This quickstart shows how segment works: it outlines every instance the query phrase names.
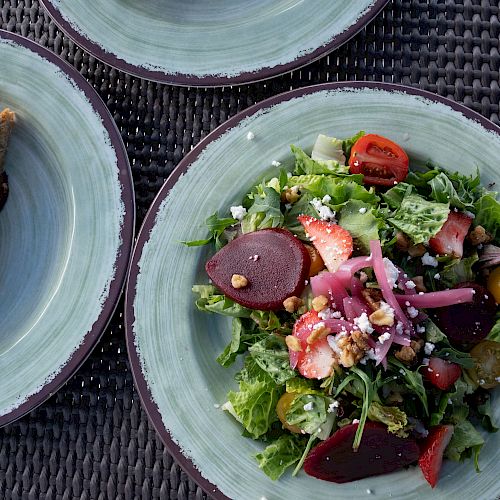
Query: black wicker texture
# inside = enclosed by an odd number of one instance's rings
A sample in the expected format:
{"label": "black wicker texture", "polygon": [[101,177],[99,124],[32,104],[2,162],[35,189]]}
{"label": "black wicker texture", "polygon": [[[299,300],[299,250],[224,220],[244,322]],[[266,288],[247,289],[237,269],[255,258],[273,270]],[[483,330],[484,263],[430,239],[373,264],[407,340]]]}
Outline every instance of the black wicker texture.
{"label": "black wicker texture", "polygon": [[[58,29],[36,0],[0,0],[0,28],[21,34],[48,48],[73,65],[93,86],[107,105],[120,131],[130,159],[135,183],[138,228],[157,191],[182,157],[203,137],[234,114],[263,99],[290,89],[323,82],[351,80],[375,80],[412,85],[461,102],[499,125],[500,10],[498,1],[476,0],[391,1],[372,23],[339,50],[302,69],[262,82],[242,86],[207,89],[175,87],[138,79],[109,67],[83,51]],[[59,392],[30,414],[0,430],[0,499],[201,499],[207,497],[170,456],[149,422],[134,388],[126,354],[121,301],[114,318],[94,352],[77,373]]]}

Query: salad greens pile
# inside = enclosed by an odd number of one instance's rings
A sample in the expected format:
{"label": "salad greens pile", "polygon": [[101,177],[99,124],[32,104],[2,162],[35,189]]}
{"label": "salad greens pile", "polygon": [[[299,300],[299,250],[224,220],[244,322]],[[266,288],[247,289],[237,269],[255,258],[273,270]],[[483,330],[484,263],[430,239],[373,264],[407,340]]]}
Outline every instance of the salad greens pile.
{"label": "salad greens pile", "polygon": [[[229,391],[223,408],[241,424],[244,437],[260,440],[265,446],[255,457],[260,468],[275,481],[290,467],[295,475],[313,446],[344,426],[359,422],[354,444],[355,449],[362,439],[364,424],[367,420],[384,424],[389,432],[401,437],[425,438],[430,427],[443,424],[453,425],[453,434],[445,452],[446,458],[458,461],[471,456],[479,471],[478,457],[485,440],[477,426],[495,433],[498,429],[492,417],[490,395],[474,377],[474,359],[468,350],[451,342],[431,314],[420,311],[415,362],[407,363],[396,357],[397,345],[392,346],[382,363],[376,362],[372,351],[350,368],[335,365],[330,376],[319,380],[306,378],[291,366],[286,337],[292,335],[295,322],[312,307],[313,294],[309,286],[302,294],[303,305],[293,312],[253,310],[236,303],[211,284],[193,285],[198,310],[232,317],[231,340],[216,361],[227,368],[241,356],[243,367],[236,375],[237,389]],[[352,235],[355,255],[370,255],[370,241],[379,240],[384,255],[410,277],[420,276],[427,291],[445,290],[460,283],[480,281],[486,250],[494,252],[500,238],[500,207],[495,193],[480,184],[479,172],[471,176],[445,170],[432,164],[418,170],[411,170],[403,181],[385,189],[364,185],[364,175],[350,173],[348,162],[352,147],[365,132],[361,132],[343,141],[320,135],[311,154],[295,146],[290,147],[296,162],[291,173],[281,168],[278,174],[255,185],[245,196],[240,207],[231,207],[232,216],[211,215],[206,221],[209,238],[185,243],[190,246],[213,244],[216,252],[239,235],[268,228],[286,228],[304,242],[311,242],[297,216],[304,215],[337,223]],[[473,217],[472,227],[481,226],[490,237],[489,245],[467,245],[462,257],[451,255],[430,255],[426,244],[443,228],[451,211],[459,211]],[[461,376],[446,390],[442,390],[427,381],[422,371],[432,355],[460,366]],[[412,257],[400,246],[402,233],[412,249],[424,245],[427,258]],[[365,288],[378,290],[379,286],[372,270],[366,267],[363,271]],[[491,341],[500,342],[500,320],[497,312],[497,320],[488,336]]]}

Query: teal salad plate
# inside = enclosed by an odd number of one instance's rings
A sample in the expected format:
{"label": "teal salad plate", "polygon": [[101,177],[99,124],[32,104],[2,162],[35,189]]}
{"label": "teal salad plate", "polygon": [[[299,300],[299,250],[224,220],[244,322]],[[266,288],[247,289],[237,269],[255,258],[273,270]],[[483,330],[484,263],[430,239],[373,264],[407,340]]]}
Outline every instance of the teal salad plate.
{"label": "teal salad plate", "polygon": [[9,108],[16,113],[16,121],[7,152],[5,166],[11,191],[0,216],[0,425],[5,425],[36,407],[61,387],[83,362],[102,334],[114,310],[125,280],[134,234],[134,202],[131,170],[120,134],[102,100],[78,72],[49,51],[30,41],[0,30],[0,111]]}
{"label": "teal salad plate", "polygon": [[[453,499],[468,498],[491,500],[499,494],[498,464],[500,457],[500,433],[485,435],[486,443],[480,455],[481,474],[476,473],[472,462],[460,463],[446,461],[438,486],[431,490],[418,467],[344,484],[336,484],[314,479],[301,471],[296,478],[287,473],[274,483],[258,468],[254,457],[265,445],[241,436],[241,426],[220,408],[229,390],[238,388],[234,376],[240,365],[224,368],[215,361],[231,338],[231,318],[199,312],[194,305],[193,284],[209,282],[203,267],[212,250],[205,247],[186,247],[181,242],[206,238],[205,218],[217,210],[222,218],[229,216],[229,208],[238,204],[259,177],[277,174],[276,161],[286,167],[294,165],[289,146],[293,143],[309,152],[319,133],[340,138],[351,137],[360,130],[383,135],[402,145],[414,163],[434,162],[446,168],[472,174],[478,166],[485,185],[498,180],[497,160],[500,156],[500,128],[463,106],[426,92],[407,87],[376,83],[347,82],[326,84],[295,90],[261,102],[228,121],[207,137],[185,157],[160,191],[145,220],[134,251],[126,293],[126,330],[128,350],[135,382],[147,412],[167,447],[196,481],[214,498],[259,499],[333,498],[349,500],[368,497],[408,499],[427,498]],[[497,390],[494,397],[495,417],[500,418]]]}
{"label": "teal salad plate", "polygon": [[182,0],[95,0],[91,2],[70,0],[43,0],[42,3],[55,22],[80,46],[109,65],[142,78],[181,85],[212,86],[245,83],[260,80],[293,70],[315,60],[344,43],[366,25],[386,4],[387,0],[246,0],[210,0],[186,2]]}

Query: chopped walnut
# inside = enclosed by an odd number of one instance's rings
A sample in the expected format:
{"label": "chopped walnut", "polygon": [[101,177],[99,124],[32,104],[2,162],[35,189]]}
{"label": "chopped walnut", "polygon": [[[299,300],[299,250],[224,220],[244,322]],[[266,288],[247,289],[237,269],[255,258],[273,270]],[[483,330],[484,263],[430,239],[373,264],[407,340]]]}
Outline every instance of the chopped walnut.
{"label": "chopped walnut", "polygon": [[476,246],[481,244],[488,243],[493,239],[491,235],[487,233],[483,226],[477,225],[474,229],[470,231],[468,237],[472,244],[472,245]]}
{"label": "chopped walnut", "polygon": [[422,348],[424,347],[425,343],[426,342],[422,339],[418,339],[420,340],[413,340],[410,342],[410,346],[414,351],[415,353],[419,353]]}
{"label": "chopped walnut", "polygon": [[426,252],[427,251],[426,247],[422,244],[418,244],[416,245],[412,245],[408,250],[408,254],[412,257],[419,257],[423,256]]}
{"label": "chopped walnut", "polygon": [[366,352],[369,348],[367,341],[368,335],[359,331],[354,331],[350,336],[348,335],[344,336],[337,340],[337,346],[341,351],[339,359],[339,363],[346,368],[350,368],[359,362],[364,357]]}
{"label": "chopped walnut", "polygon": [[399,250],[403,252],[407,252],[412,245],[411,240],[406,234],[400,231],[398,231],[396,235],[396,246]]}
{"label": "chopped walnut", "polygon": [[294,186],[291,188],[289,188],[285,190],[281,193],[281,199],[283,202],[292,203],[292,204],[296,202],[300,199],[300,190],[299,186]]}
{"label": "chopped walnut", "polygon": [[372,309],[374,311],[378,310],[380,306],[380,302],[383,298],[381,291],[377,289],[365,288],[360,292],[367,303]]}
{"label": "chopped walnut", "polygon": [[378,326],[394,326],[394,313],[390,314],[387,310],[380,308],[372,313],[369,317],[370,322]]}
{"label": "chopped walnut", "polygon": [[308,344],[312,344],[318,340],[324,338],[330,334],[332,332],[331,331],[328,327],[327,328],[323,322],[316,324],[312,331],[312,333],[308,336],[306,340]]}
{"label": "chopped walnut", "polygon": [[302,350],[301,344],[298,338],[292,335],[289,335],[285,337],[285,341],[288,348],[292,351],[297,352],[301,352]]}
{"label": "chopped walnut", "polygon": [[401,361],[406,364],[410,364],[414,361],[416,357],[416,353],[414,349],[412,347],[408,346],[402,346],[400,350],[399,350],[394,353],[395,357]]}
{"label": "chopped walnut", "polygon": [[233,288],[238,289],[246,287],[248,284],[248,280],[245,276],[237,274],[233,274],[231,278],[231,283],[233,287]]}
{"label": "chopped walnut", "polygon": [[416,285],[415,290],[417,292],[425,292],[428,290],[427,289],[424,283],[424,279],[423,276],[416,276],[412,278],[412,280],[415,284]]}
{"label": "chopped walnut", "polygon": [[292,297],[289,297],[283,301],[283,305],[286,311],[290,313],[296,312],[300,307],[304,305],[304,303],[302,299],[298,297],[294,296],[290,296]]}
{"label": "chopped walnut", "polygon": [[315,311],[319,312],[327,308],[329,302],[327,297],[323,295],[319,295],[312,300],[312,307]]}

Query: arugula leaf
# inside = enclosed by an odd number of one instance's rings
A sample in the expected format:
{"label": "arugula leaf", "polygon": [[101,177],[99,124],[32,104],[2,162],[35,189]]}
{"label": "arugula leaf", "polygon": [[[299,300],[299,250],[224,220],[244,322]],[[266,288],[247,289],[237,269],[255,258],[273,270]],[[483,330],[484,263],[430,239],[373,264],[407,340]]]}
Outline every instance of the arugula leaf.
{"label": "arugula leaf", "polygon": [[205,224],[207,225],[208,229],[211,234],[209,238],[205,239],[188,241],[183,241],[182,243],[189,247],[198,246],[202,246],[214,241],[217,250],[218,250],[227,243],[227,239],[224,235],[224,231],[231,226],[239,222],[237,219],[231,218],[219,218],[217,212],[216,212],[206,219]]}
{"label": "arugula leaf", "polygon": [[428,242],[428,240],[437,234],[447,220],[449,212],[449,205],[435,202],[427,200],[419,195],[411,193],[404,196],[400,206],[388,220],[393,226],[402,231],[410,237],[415,244]]}
{"label": "arugula leaf", "polygon": [[388,426],[388,431],[400,437],[408,437],[408,432],[406,428],[408,423],[406,414],[398,408],[393,406],[384,406],[374,400],[369,407],[368,412],[368,419],[382,423]]}
{"label": "arugula leaf", "polygon": [[244,368],[238,374],[237,379],[239,382],[239,392],[231,391],[228,394],[228,399],[231,404],[233,409],[239,420],[252,438],[257,439],[268,431],[272,423],[277,420],[275,408],[283,389],[275,383],[273,379],[258,365],[252,356],[248,356],[245,360]]}
{"label": "arugula leaf", "polygon": [[437,407],[435,411],[431,413],[430,418],[430,426],[439,425],[442,421],[445,416],[446,411],[448,407],[450,399],[450,393],[442,393]]}
{"label": "arugula leaf", "polygon": [[268,311],[252,310],[250,317],[259,327],[262,330],[268,331],[272,331],[277,329],[281,327],[281,323],[279,319],[276,314],[272,311]]}
{"label": "arugula leaf", "polygon": [[295,168],[293,173],[296,175],[309,174],[349,174],[349,167],[342,165],[337,161],[333,160],[325,160],[317,161],[308,156],[301,148],[291,145],[291,150],[295,157]]}
{"label": "arugula leaf", "polygon": [[341,210],[338,224],[350,232],[355,241],[357,248],[363,253],[370,253],[370,241],[380,239],[379,233],[379,229],[384,228],[385,224],[383,220],[375,216],[371,205],[359,200],[349,200]]}
{"label": "arugula leaf", "polygon": [[287,468],[299,461],[303,453],[305,446],[305,442],[304,438],[291,434],[284,434],[275,441],[269,445],[261,452],[255,455],[261,470],[269,477],[273,480],[279,479]]}
{"label": "arugula leaf", "polygon": [[[308,434],[311,434],[317,431],[326,420],[327,416],[327,408],[326,399],[322,396],[307,394],[300,394],[294,398],[285,416],[286,421],[291,425],[298,427]],[[312,409],[305,409],[310,407]]]}
{"label": "arugula leaf", "polygon": [[241,222],[241,228],[243,233],[249,233],[261,229],[281,226],[283,222],[283,215],[280,209],[280,195],[274,188],[265,186],[262,195],[256,195],[252,204]]}
{"label": "arugula leaf", "polygon": [[455,425],[452,437],[445,451],[445,456],[450,459],[456,461],[462,460],[468,456],[468,453],[472,453],[472,448],[479,446],[480,447],[484,444],[484,440],[481,435],[468,420],[465,420]]}
{"label": "arugula leaf", "polygon": [[320,218],[317,211],[310,202],[316,197],[308,192],[304,192],[296,203],[293,204],[290,210],[286,212],[284,219],[284,226],[290,231],[304,241],[309,241],[305,234],[305,230],[301,223],[296,219],[300,215],[309,215],[316,218]]}
{"label": "arugula leaf", "polygon": [[296,372],[290,368],[289,353],[284,340],[272,334],[250,346],[248,350],[255,361],[278,385],[282,385],[288,380],[296,376]]}
{"label": "arugula leaf", "polygon": [[353,136],[349,138],[344,139],[342,142],[342,148],[344,152],[344,154],[347,160],[349,159],[351,154],[351,150],[353,146],[361,137],[365,135],[365,131],[359,131],[358,133]]}
{"label": "arugula leaf", "polygon": [[424,409],[425,415],[429,415],[427,396],[425,388],[423,384],[423,380],[422,375],[418,372],[410,369],[398,360],[391,356],[389,359],[389,364],[395,366],[403,377],[405,385],[409,390],[416,394],[422,404]]}
{"label": "arugula leaf", "polygon": [[215,313],[227,316],[238,317],[242,318],[250,316],[251,310],[229,299],[212,285],[193,285],[192,292],[201,296],[195,301],[196,307],[201,311]]}
{"label": "arugula leaf", "polygon": [[500,239],[500,203],[496,200],[492,194],[486,194],[479,199],[475,204],[475,212],[476,216],[474,220],[474,226],[481,225],[488,233],[492,235],[494,240]]}
{"label": "arugula leaf", "polygon": [[475,281],[476,273],[472,270],[472,266],[478,261],[478,256],[476,252],[473,255],[459,259],[454,259],[449,263],[439,272],[440,276],[440,283],[446,287],[451,288],[457,284],[468,281]]}

